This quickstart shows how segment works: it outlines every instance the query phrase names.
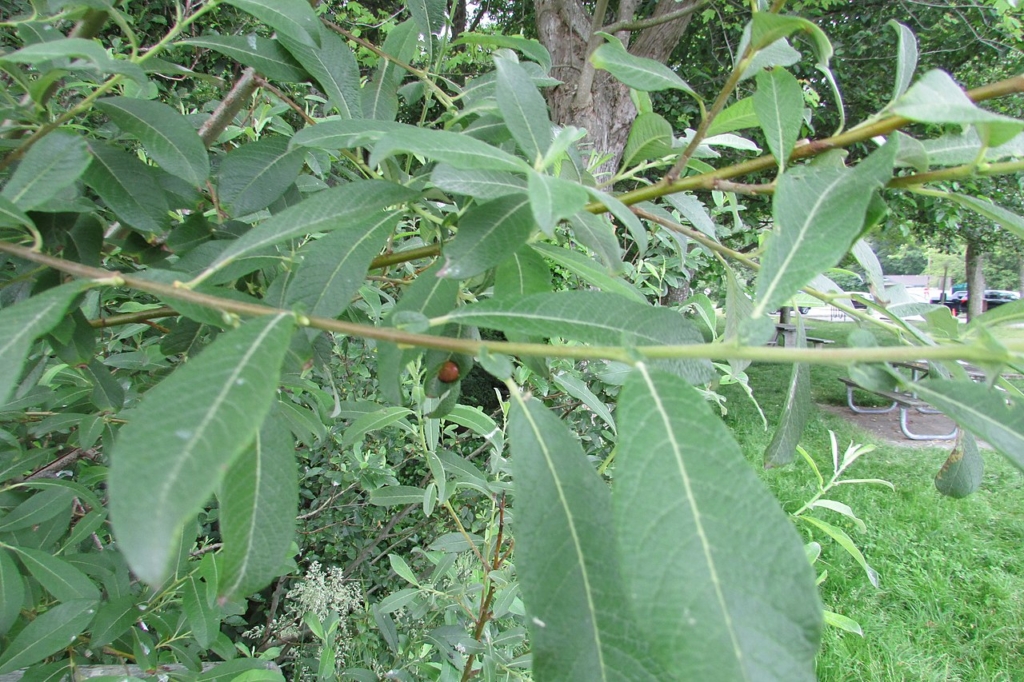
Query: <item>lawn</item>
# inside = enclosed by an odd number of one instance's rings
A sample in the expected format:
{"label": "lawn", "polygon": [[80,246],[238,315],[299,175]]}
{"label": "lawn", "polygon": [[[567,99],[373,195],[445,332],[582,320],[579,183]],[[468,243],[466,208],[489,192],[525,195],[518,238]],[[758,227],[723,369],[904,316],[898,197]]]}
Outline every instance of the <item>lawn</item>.
{"label": "lawn", "polygon": [[[832,472],[828,430],[835,432],[842,452],[850,442],[875,444],[877,449],[861,458],[849,471],[848,478],[881,478],[893,483],[895,492],[881,485],[843,485],[828,496],[850,506],[867,527],[860,532],[852,521],[830,510],[816,510],[816,516],[847,531],[879,576],[879,587],[874,588],[858,564],[820,530],[812,537],[824,546],[817,567],[828,571],[821,593],[827,608],[854,619],[863,627],[863,637],[828,627],[817,665],[820,681],[937,682],[1024,682],[1024,475],[995,452],[985,451],[986,471],[981,491],[961,501],[939,495],[931,480],[948,455],[949,448],[906,447],[878,441],[837,415],[815,410],[802,442],[826,477]],[[766,433],[755,407],[738,388],[726,387],[728,422],[748,457],[758,468],[780,410],[791,370],[785,365],[755,364],[748,369],[751,385],[771,425]],[[815,478],[807,464],[799,460],[787,467],[763,472],[763,477],[789,511],[795,511],[816,492]],[[838,367],[812,367],[813,396],[816,403],[846,404]],[[842,342],[852,324],[814,322],[814,334]]]}

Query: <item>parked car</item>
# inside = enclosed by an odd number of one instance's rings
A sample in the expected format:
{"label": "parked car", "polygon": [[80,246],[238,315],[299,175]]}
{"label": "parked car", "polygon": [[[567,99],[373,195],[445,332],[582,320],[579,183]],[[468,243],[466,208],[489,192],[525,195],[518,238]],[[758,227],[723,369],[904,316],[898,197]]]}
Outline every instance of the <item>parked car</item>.
{"label": "parked car", "polygon": [[[1003,290],[984,290],[984,301],[983,310],[987,310],[1001,305],[1019,300],[1020,296],[1018,292]],[[965,296],[962,302],[962,307],[966,308],[968,304],[968,298]]]}
{"label": "parked car", "polygon": [[967,290],[962,290],[946,294],[944,301],[941,293],[938,297],[933,297],[930,302],[937,305],[942,304],[948,307],[954,315],[959,315],[962,311],[966,309],[966,304]]}

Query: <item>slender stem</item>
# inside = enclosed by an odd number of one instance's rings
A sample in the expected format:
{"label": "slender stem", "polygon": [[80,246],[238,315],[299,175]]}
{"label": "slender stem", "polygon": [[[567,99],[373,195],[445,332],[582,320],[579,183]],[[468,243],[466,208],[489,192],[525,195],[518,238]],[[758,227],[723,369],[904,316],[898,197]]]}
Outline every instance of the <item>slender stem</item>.
{"label": "slender stem", "polygon": [[91,328],[105,328],[129,324],[144,323],[156,319],[177,316],[181,314],[167,306],[159,308],[129,313],[94,319],[89,321]]}
{"label": "slender stem", "polygon": [[580,109],[589,105],[591,99],[593,82],[596,69],[590,61],[590,56],[603,39],[596,33],[604,20],[608,5],[608,0],[598,0],[592,17],[591,32],[587,44],[580,76],[579,76],[572,106],[576,109]]}
{"label": "slender stem", "polygon": [[605,26],[599,29],[602,32],[612,34],[621,31],[635,31],[650,28],[683,18],[693,13],[711,1],[709,0],[699,0],[699,1],[685,8],[673,11],[659,16],[641,20],[621,20]]}

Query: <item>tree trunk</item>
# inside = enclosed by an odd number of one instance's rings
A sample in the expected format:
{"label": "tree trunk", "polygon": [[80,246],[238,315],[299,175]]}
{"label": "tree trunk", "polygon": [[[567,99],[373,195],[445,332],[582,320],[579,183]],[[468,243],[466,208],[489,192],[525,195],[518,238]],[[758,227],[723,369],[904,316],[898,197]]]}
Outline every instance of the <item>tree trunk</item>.
{"label": "tree trunk", "polygon": [[968,322],[983,312],[985,282],[983,270],[984,258],[984,253],[979,246],[972,241],[967,241],[965,260],[968,291],[968,303],[967,318]]}
{"label": "tree trunk", "polygon": [[[539,41],[550,51],[552,58],[552,75],[563,83],[547,90],[546,95],[555,123],[585,128],[588,132],[587,142],[594,153],[611,157],[600,167],[604,171],[613,171],[617,168],[636,110],[630,98],[628,88],[613,79],[604,71],[595,71],[586,59],[593,27],[593,16],[579,0],[535,0]],[[666,62],[685,30],[692,13],[682,17],[638,32],[632,44],[630,31],[621,31],[616,34],[634,55]],[[698,5],[698,0],[659,0],[652,17],[656,17]],[[621,0],[619,4],[619,21],[632,19],[637,6],[637,0]],[[601,22],[602,27],[613,23],[606,16]],[[589,83],[590,87],[584,93],[577,90]]]}

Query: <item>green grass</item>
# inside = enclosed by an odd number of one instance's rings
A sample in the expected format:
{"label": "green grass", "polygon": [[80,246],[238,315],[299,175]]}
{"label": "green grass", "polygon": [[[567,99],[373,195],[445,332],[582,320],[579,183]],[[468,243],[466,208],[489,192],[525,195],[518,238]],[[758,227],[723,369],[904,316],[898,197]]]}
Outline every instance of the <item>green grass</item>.
{"label": "green grass", "polygon": [[[910,448],[879,442],[839,416],[815,410],[802,441],[827,478],[831,468],[828,430],[835,431],[841,452],[850,442],[875,444],[878,448],[858,461],[849,471],[848,478],[881,478],[892,482],[897,490],[875,485],[844,485],[828,496],[851,506],[868,527],[861,533],[846,518],[825,509],[816,512],[822,519],[845,528],[880,576],[877,590],[856,562],[822,533],[812,536],[824,546],[817,567],[829,571],[820,593],[827,608],[860,622],[864,637],[827,627],[817,664],[819,681],[868,682],[1024,682],[1024,475],[995,452],[985,451],[986,470],[981,491],[961,501],[939,495],[932,481],[950,448]],[[789,366],[757,364],[748,369],[751,385],[771,424],[765,432],[756,410],[740,389],[726,387],[728,422],[749,460],[759,469],[763,452],[770,440],[789,380]],[[763,472],[763,477],[787,510],[794,511],[816,492],[815,480],[807,464],[799,460],[787,467]],[[843,374],[842,368],[812,367],[812,393],[816,403],[846,404],[843,387],[835,378]],[[815,323],[813,334],[842,341],[853,325]]]}

